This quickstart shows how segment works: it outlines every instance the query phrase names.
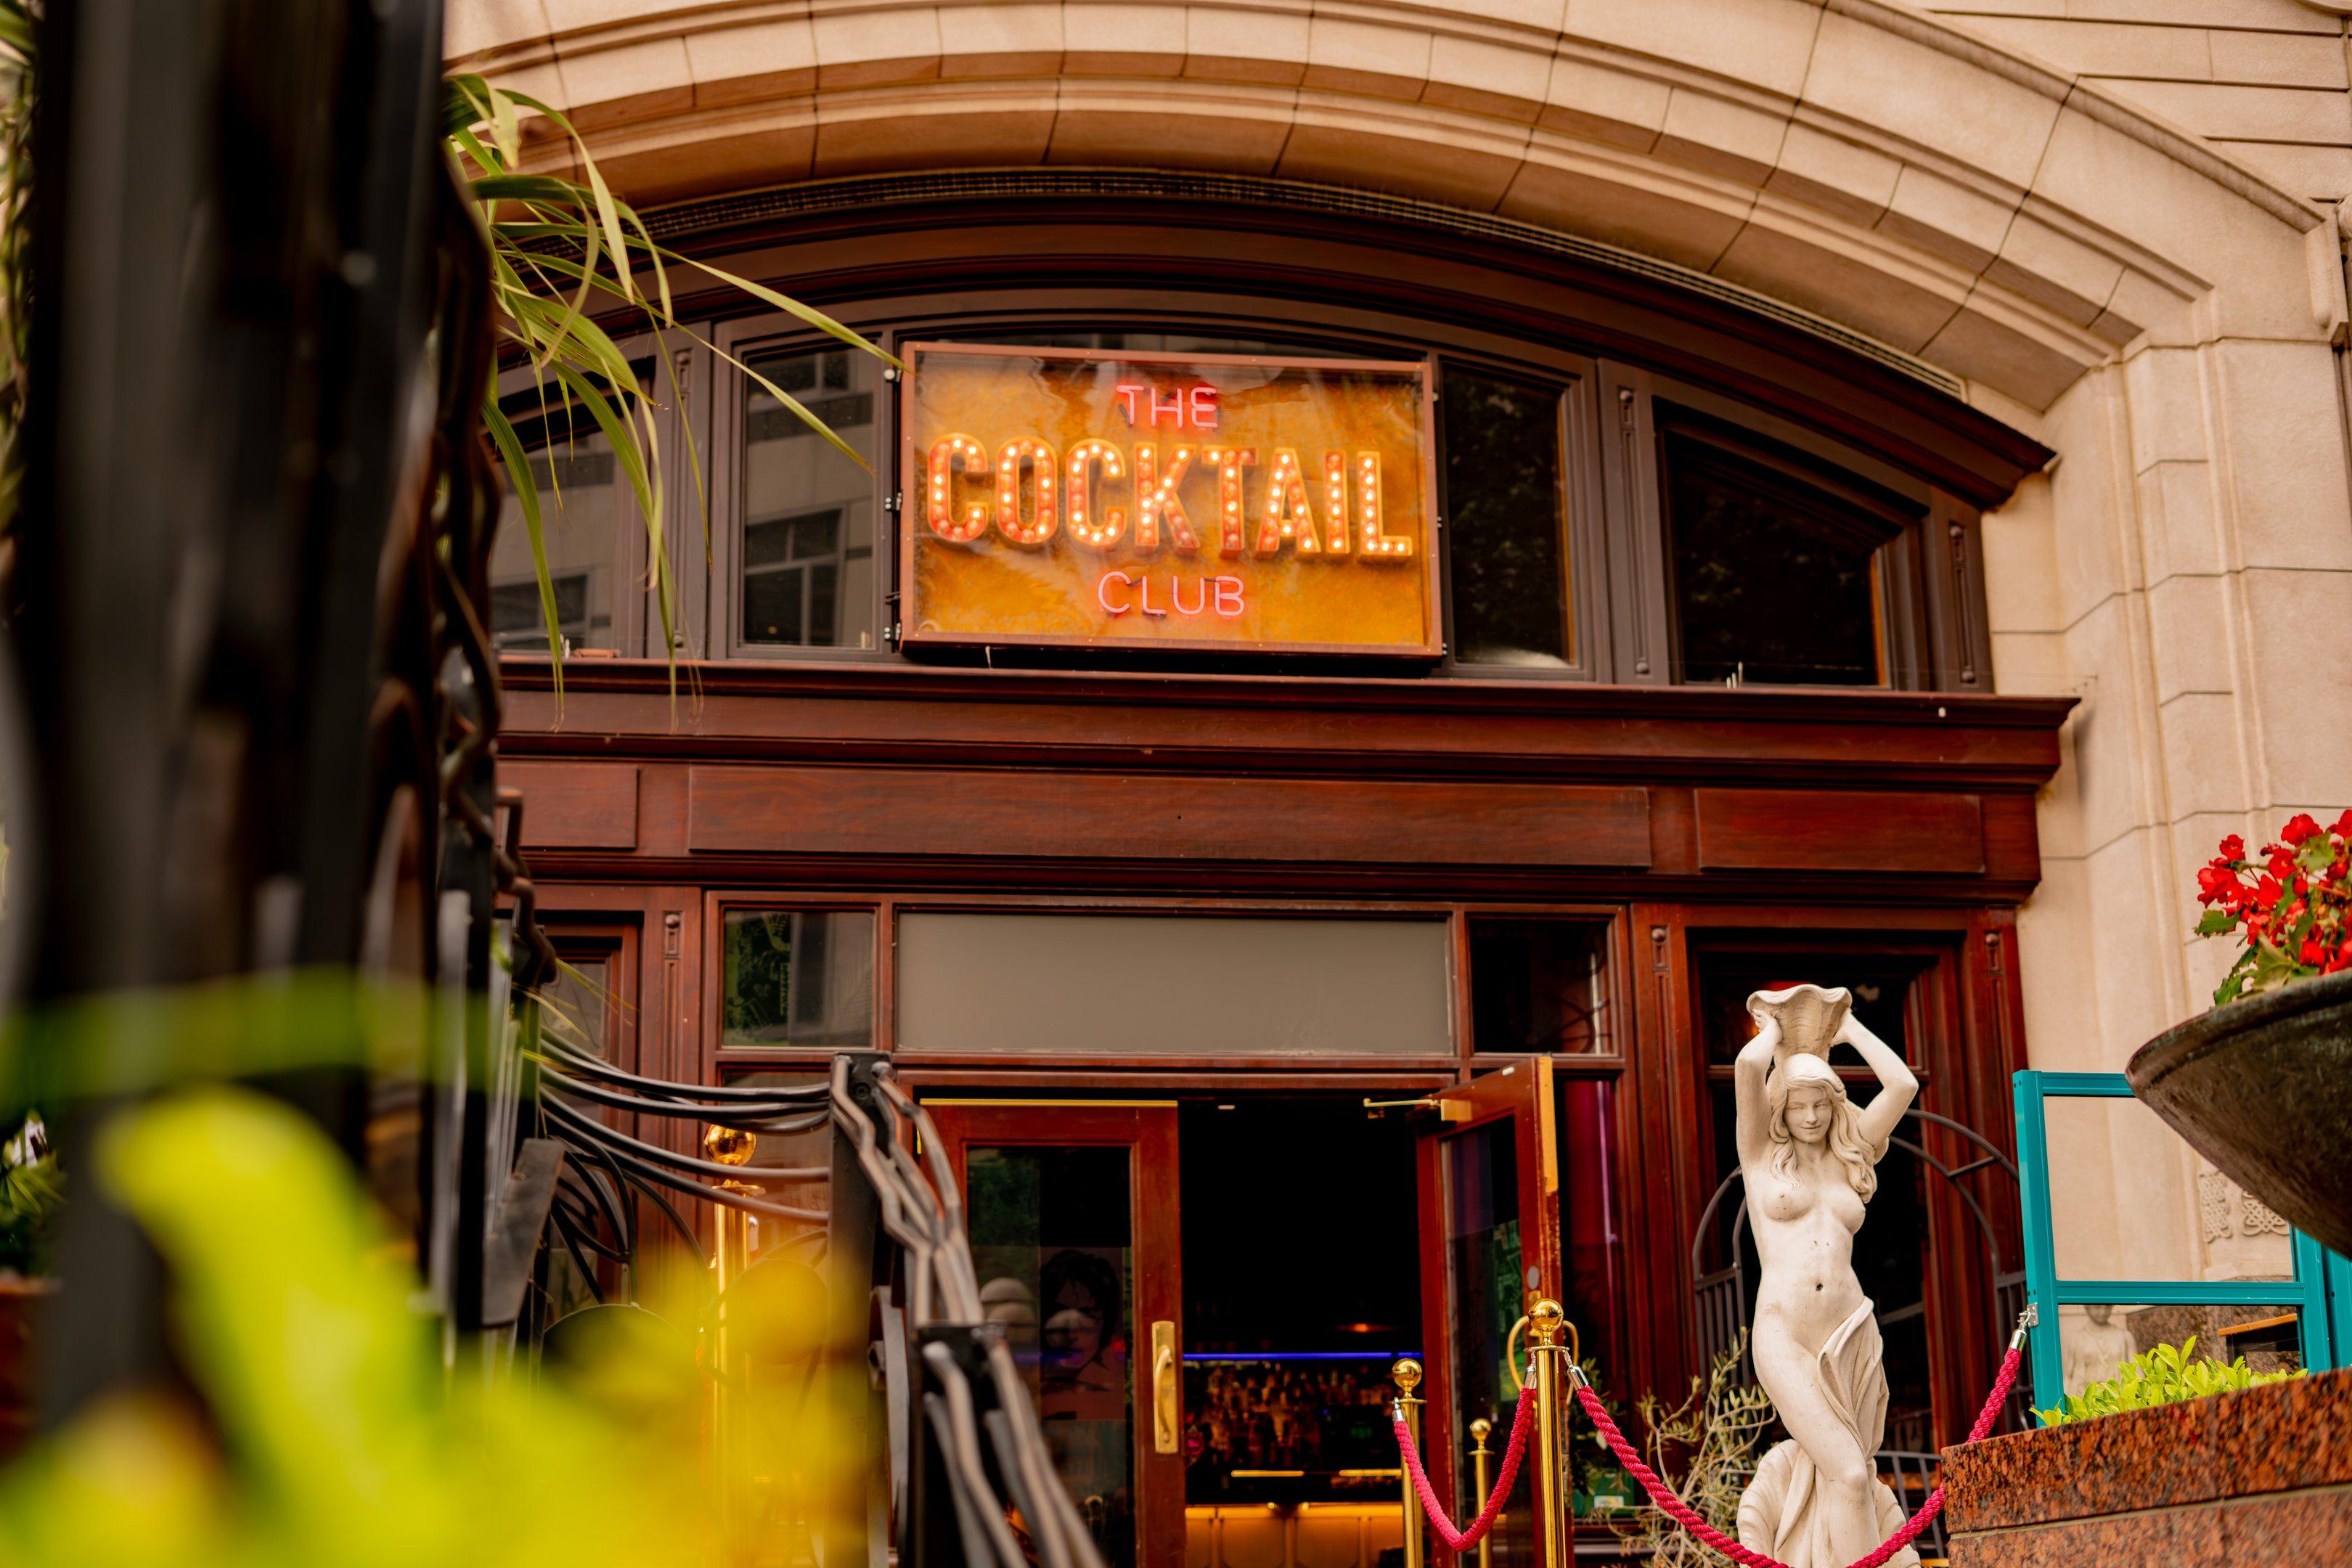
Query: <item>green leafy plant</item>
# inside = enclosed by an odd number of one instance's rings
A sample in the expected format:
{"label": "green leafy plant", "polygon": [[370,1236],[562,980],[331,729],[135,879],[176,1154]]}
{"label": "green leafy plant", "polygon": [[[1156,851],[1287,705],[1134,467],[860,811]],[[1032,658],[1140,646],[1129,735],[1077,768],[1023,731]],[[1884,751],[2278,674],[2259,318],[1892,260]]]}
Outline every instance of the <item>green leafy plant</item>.
{"label": "green leafy plant", "polygon": [[[1745,1331],[1714,1360],[1705,1379],[1693,1378],[1686,1399],[1669,1412],[1654,1394],[1643,1394],[1635,1407],[1647,1432],[1645,1460],[1685,1504],[1726,1535],[1736,1535],[1739,1498],[1757,1470],[1757,1447],[1776,1415],[1765,1392],[1738,1376],[1746,1348]],[[1617,1537],[1657,1568],[1719,1568],[1720,1559],[1678,1522],[1647,1503],[1621,1514],[1603,1516]]]}
{"label": "green leafy plant", "polygon": [[2352,809],[2325,828],[2309,814],[2298,814],[2283,826],[2279,841],[2263,846],[2260,859],[2248,857],[2242,837],[2232,834],[2221,840],[2216,857],[2199,871],[2199,902],[2206,908],[2195,931],[2201,937],[2234,934],[2245,946],[2213,997],[2217,1005],[2352,967]]}
{"label": "green leafy plant", "polygon": [[2133,1410],[2155,1407],[2220,1393],[2276,1383],[2304,1375],[2302,1369],[2268,1373],[2252,1372],[2242,1356],[2227,1364],[2193,1354],[2196,1340],[2193,1335],[2178,1347],[2162,1343],[2120,1363],[2116,1378],[2089,1385],[2082,1394],[2066,1397],[2061,1406],[2034,1411],[2045,1427]]}
{"label": "green leafy plant", "polygon": [[[666,650],[677,647],[676,577],[664,529],[664,473],[656,433],[657,410],[678,393],[673,358],[659,354],[661,382],[648,386],[597,317],[631,319],[635,327],[690,339],[733,366],[837,449],[865,468],[865,460],[803,405],[745,362],[680,322],[673,310],[668,268],[679,265],[726,284],[854,348],[897,364],[895,358],[832,318],[779,292],[657,244],[635,208],[614,195],[583,140],[562,113],[536,98],[506,90],[477,75],[457,75],[445,83],[444,132],[451,158],[478,207],[492,259],[492,287],[504,351],[529,366],[550,426],[567,429],[583,416],[611,446],[646,531],[651,584]],[[522,439],[492,385],[481,411],[527,530],[560,700],[562,650],[555,597],[545,552],[541,491]],[[565,139],[585,181],[523,172],[526,114]],[[700,476],[688,431],[686,457],[699,494]]]}
{"label": "green leafy plant", "polygon": [[39,1115],[31,1112],[0,1148],[0,1271],[33,1276],[47,1274],[52,1227],[64,1198],[63,1181]]}

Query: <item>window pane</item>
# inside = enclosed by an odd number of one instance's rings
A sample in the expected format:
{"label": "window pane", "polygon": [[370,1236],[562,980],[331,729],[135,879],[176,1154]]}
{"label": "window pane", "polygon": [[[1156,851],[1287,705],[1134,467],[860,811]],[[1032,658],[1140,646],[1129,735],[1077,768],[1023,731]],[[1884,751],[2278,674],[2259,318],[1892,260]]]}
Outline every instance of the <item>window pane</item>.
{"label": "window pane", "polygon": [[776,1046],[828,1050],[867,1048],[872,1040],[874,915],[866,911],[729,910],[724,917],[722,1046]]}
{"label": "window pane", "polygon": [[1136,1561],[1131,1487],[1134,1378],[1130,1352],[1139,1337],[1130,1317],[1134,1299],[1131,1156],[1126,1146],[1035,1147],[973,1145],[966,1151],[967,1205],[972,1258],[988,1319],[1001,1323],[1036,1405],[1057,1473],[1080,1506],[1096,1543],[1112,1568],[1124,1568]]}
{"label": "window pane", "polygon": [[1447,930],[1443,920],[911,912],[897,927],[898,1038],[900,1048],[981,1053],[1051,1051],[1132,1057],[1265,1056],[1433,1057],[1453,1055]]}
{"label": "window pane", "polygon": [[1101,331],[1057,330],[1033,327],[992,330],[929,331],[916,334],[925,341],[978,344],[1003,344],[1024,347],[1078,349],[1113,353],[1253,355],[1283,358],[1349,358],[1396,359],[1409,357],[1393,350],[1351,350],[1321,343],[1256,338],[1234,338],[1182,332],[1109,330]]}
{"label": "window pane", "polygon": [[541,1026],[563,1044],[595,1056],[611,1058],[613,1027],[620,1008],[611,987],[613,966],[607,958],[566,955],[566,968],[540,988],[542,1008]]}
{"label": "window pane", "polygon": [[[874,648],[877,570],[873,475],[840,452],[754,381],[749,384],[746,415],[740,637],[749,644]],[[799,402],[870,464],[877,460],[880,363],[869,355],[842,348],[751,360],[752,367]]]}
{"label": "window pane", "polygon": [[[562,636],[575,648],[618,648],[614,607],[614,563],[620,523],[635,518],[635,503],[608,444],[600,435],[564,435],[530,456],[541,515],[542,542]],[[507,488],[490,563],[492,641],[496,647],[527,651],[547,647],[541,594],[520,500]]]}
{"label": "window pane", "polygon": [[[2163,1344],[2184,1346],[2193,1338],[2192,1358],[2227,1365],[2242,1357],[2254,1373],[2289,1372],[2302,1367],[2299,1312],[2289,1304],[2172,1304],[2147,1306],[2122,1303],[2060,1306],[2057,1312],[2064,1394],[2080,1395],[2089,1384],[2114,1380],[2122,1363]],[[2035,1403],[2046,1408],[2060,1402],[2035,1390]]]}
{"label": "window pane", "polygon": [[1617,1048],[1610,1037],[1605,981],[1608,928],[1605,923],[1568,921],[1472,918],[1470,927],[1474,1046],[1478,1052],[1609,1053]]}
{"label": "window pane", "polygon": [[[1808,984],[1850,991],[1854,1016],[1916,1068],[1923,1063],[1921,1043],[1908,1038],[1912,988],[1935,967],[1935,960],[1927,954],[1844,952],[1827,948],[1807,952],[1750,952],[1709,951],[1700,957],[1700,1019],[1709,1064],[1730,1066],[1756,1029],[1746,1003],[1751,993]],[[1860,1068],[1859,1059],[1841,1047],[1835,1058],[1841,1067]]]}
{"label": "window pane", "polygon": [[1564,506],[1558,394],[1451,369],[1444,375],[1440,409],[1444,420],[1445,504],[1455,658],[1464,662],[1566,668],[1572,643],[1563,536]]}
{"label": "window pane", "polygon": [[1685,681],[1865,686],[1886,684],[1877,556],[1898,527],[1885,516],[1805,479],[1798,466],[1681,429],[1667,429],[1664,438],[1664,483],[1679,677]]}

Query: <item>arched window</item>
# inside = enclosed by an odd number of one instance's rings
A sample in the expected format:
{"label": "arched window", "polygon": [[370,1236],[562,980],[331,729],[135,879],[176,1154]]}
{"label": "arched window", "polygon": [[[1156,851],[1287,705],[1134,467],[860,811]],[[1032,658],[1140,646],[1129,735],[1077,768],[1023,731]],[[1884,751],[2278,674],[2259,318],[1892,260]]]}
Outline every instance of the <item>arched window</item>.
{"label": "arched window", "polygon": [[[1962,403],[1935,371],[1713,281],[1502,226],[1475,237],[1433,230],[1426,213],[1269,207],[1243,200],[1056,199],[1025,188],[1019,199],[843,205],[790,215],[791,192],[656,215],[667,236],[816,302],[894,352],[909,343],[981,344],[1102,356],[1245,355],[1322,363],[1360,360],[1423,367],[1433,398],[1426,441],[1437,565],[1430,657],[1348,656],[1322,647],[1044,646],[1017,635],[951,647],[902,645],[906,531],[920,527],[919,489],[895,374],[783,316],[740,315],[702,323],[730,356],[683,350],[686,418],[708,485],[673,484],[688,653],[720,658],[975,663],[1415,678],[1983,690],[1990,689],[1977,520],[2047,454]],[[856,458],[811,433],[776,392],[823,417]],[[1182,479],[1203,508],[1220,481],[1204,462]]]}

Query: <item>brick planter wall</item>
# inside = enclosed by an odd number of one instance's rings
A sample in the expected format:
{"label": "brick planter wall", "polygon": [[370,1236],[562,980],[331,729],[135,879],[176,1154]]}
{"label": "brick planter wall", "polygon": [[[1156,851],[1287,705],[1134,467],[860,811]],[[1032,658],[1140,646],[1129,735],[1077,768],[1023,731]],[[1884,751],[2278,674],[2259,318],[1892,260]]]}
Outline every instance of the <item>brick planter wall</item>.
{"label": "brick planter wall", "polygon": [[2105,1564],[2164,1564],[2168,1568],[2288,1568],[2352,1557],[2352,1372],[2330,1372],[2287,1383],[1947,1448],[1942,1455],[1951,1568],[2092,1568]]}

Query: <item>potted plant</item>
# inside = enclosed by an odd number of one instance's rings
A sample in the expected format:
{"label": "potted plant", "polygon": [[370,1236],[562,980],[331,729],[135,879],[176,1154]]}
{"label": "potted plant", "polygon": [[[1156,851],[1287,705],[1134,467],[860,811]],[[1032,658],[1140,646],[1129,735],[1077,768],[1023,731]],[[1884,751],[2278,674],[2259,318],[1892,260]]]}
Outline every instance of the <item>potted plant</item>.
{"label": "potted plant", "polygon": [[2296,815],[2254,856],[2236,834],[2221,840],[2217,856],[2199,873],[2200,935],[2233,938],[2243,949],[2218,990],[2213,1009],[2159,1036],[2135,1053],[2126,1070],[2133,1090],[2219,1169],[2295,1226],[2343,1254],[2352,1250],[2352,810],[2324,828],[2311,815]]}
{"label": "potted plant", "polygon": [[48,1276],[49,1243],[62,1196],[62,1182],[39,1114],[29,1112],[0,1147],[0,1458],[15,1451],[31,1433],[34,1415],[31,1383],[33,1316],[39,1300],[57,1287]]}

